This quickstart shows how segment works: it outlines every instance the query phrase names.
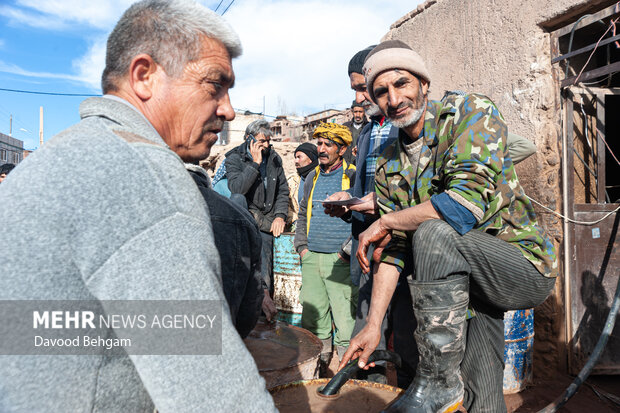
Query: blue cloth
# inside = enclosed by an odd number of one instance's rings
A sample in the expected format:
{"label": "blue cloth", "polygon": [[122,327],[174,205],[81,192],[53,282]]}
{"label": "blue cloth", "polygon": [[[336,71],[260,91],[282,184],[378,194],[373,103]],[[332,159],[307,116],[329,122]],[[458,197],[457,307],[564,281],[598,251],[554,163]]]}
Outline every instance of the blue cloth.
{"label": "blue cloth", "polygon": [[[323,253],[334,253],[340,251],[341,246],[348,237],[351,230],[350,224],[337,217],[332,217],[324,213],[324,206],[319,202],[314,202],[307,206],[313,208],[310,223],[308,234],[308,250]],[[343,167],[341,167],[334,171],[329,173],[321,172],[316,181],[313,194],[313,199],[318,200],[323,199],[328,195],[342,190]]]}
{"label": "blue cloth", "polygon": [[225,159],[220,165],[215,174],[212,180],[212,185],[215,186],[219,181],[225,177],[226,173]]}
{"label": "blue cloth", "polygon": [[226,177],[224,175],[224,177],[218,180],[217,183],[213,184],[213,190],[219,194],[227,198],[231,198],[231,193],[228,187],[228,181]]}
{"label": "blue cloth", "polygon": [[216,172],[212,180],[212,186],[214,191],[225,197],[230,198],[231,194],[230,190],[229,190],[226,176],[226,172],[225,159],[219,167]]}
{"label": "blue cloth", "polygon": [[447,193],[443,192],[442,193],[431,196],[431,202],[433,206],[443,217],[445,221],[461,235],[463,235],[473,228],[476,223],[476,220],[474,216],[469,210],[449,196]]}

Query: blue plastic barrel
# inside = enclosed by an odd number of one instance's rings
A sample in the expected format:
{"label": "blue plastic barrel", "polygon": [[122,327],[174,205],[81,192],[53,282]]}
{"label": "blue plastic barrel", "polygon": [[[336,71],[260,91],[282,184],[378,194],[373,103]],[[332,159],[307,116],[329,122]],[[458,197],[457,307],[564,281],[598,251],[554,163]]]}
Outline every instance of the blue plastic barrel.
{"label": "blue plastic barrel", "polygon": [[505,365],[503,381],[503,390],[504,394],[508,394],[517,393],[525,389],[526,385],[531,382],[533,369],[532,360],[534,337],[534,309],[510,311],[504,314],[504,330],[505,342],[504,359]]}
{"label": "blue plastic barrel", "polygon": [[274,239],[273,273],[274,275],[274,302],[278,311],[277,320],[296,326],[301,327],[301,319],[302,307],[299,300],[301,285],[301,267],[299,255],[295,250],[293,245],[294,233],[285,233]]}

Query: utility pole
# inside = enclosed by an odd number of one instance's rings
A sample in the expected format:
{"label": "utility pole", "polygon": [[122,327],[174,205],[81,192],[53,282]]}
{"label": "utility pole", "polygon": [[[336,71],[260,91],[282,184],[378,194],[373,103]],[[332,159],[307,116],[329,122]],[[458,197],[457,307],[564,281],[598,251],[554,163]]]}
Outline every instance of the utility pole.
{"label": "utility pole", "polygon": [[12,114],[10,114],[10,124],[9,133],[9,137],[12,137]]}
{"label": "utility pole", "polygon": [[42,147],[43,143],[43,108],[44,107],[40,106],[40,122],[39,135],[40,143],[39,148]]}

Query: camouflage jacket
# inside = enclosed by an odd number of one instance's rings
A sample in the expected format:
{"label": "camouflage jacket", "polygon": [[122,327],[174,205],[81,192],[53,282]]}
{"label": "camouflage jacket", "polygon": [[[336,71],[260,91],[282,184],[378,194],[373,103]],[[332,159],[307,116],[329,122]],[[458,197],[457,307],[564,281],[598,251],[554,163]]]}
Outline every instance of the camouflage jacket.
{"label": "camouflage jacket", "polygon": [[[439,101],[428,101],[425,117],[423,139],[418,168],[414,171],[403,147],[400,138],[387,148],[377,160],[376,181],[375,186],[381,215],[416,205],[428,200],[431,196],[445,191],[455,200],[472,212],[477,222],[474,229],[488,233],[517,246],[526,258],[533,263],[540,273],[548,277],[557,276],[558,268],[555,248],[543,230],[537,223],[533,208],[519,182],[506,147],[507,127],[499,111],[490,99],[481,95],[469,94],[464,96],[450,95]],[[411,247],[412,232],[393,231],[392,240],[384,251],[381,261],[403,268]]]}

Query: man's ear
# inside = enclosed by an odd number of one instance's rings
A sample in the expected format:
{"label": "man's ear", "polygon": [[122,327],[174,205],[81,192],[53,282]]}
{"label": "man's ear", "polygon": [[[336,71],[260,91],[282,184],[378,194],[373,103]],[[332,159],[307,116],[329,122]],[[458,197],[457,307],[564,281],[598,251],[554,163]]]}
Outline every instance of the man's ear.
{"label": "man's ear", "polygon": [[139,54],[133,58],[130,64],[129,77],[130,85],[136,95],[137,96],[144,101],[149,100],[153,95],[157,80],[162,70],[153,59],[152,57],[146,54]]}
{"label": "man's ear", "polygon": [[349,146],[343,145],[339,148],[339,152],[338,153],[341,158],[345,153],[348,147]]}
{"label": "man's ear", "polygon": [[429,87],[429,83],[425,80],[424,79],[420,79],[420,86],[422,87],[422,91],[425,96],[427,95]]}

